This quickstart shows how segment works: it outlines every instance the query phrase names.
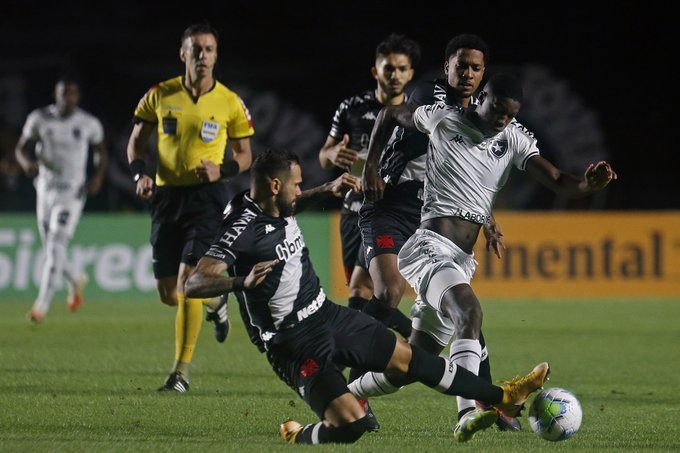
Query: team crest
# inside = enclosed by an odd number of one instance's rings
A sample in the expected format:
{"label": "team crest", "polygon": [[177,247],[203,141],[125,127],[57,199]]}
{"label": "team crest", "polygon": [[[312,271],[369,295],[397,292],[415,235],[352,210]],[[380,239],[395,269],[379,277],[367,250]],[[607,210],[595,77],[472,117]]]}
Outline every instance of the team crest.
{"label": "team crest", "polygon": [[219,130],[219,124],[214,122],[208,121],[203,121],[201,131],[201,138],[207,143],[211,142],[217,137]]}
{"label": "team crest", "polygon": [[508,144],[507,140],[496,140],[491,143],[489,148],[490,152],[494,155],[499,158],[503,156],[507,152]]}

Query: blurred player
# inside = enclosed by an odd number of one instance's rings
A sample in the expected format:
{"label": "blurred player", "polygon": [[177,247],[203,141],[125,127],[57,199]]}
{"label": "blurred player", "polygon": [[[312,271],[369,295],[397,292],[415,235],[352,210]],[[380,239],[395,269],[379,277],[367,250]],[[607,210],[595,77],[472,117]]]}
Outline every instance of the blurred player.
{"label": "blurred player", "polygon": [[[250,191],[237,195],[228,205],[219,235],[186,283],[186,294],[191,297],[210,297],[233,291],[243,308],[243,321],[253,340],[266,354],[273,369],[317,414],[321,421],[304,426],[290,419],[280,426],[280,434],[288,443],[353,443],[374,426],[374,419],[367,415],[357,400],[348,390],[341,367],[350,366],[379,371],[385,370],[390,376],[419,381],[445,394],[458,394],[493,402],[501,410],[514,414],[533,391],[542,386],[549,370],[547,362],[540,364],[526,376],[509,382],[502,387],[492,385],[446,359],[426,352],[416,346],[411,346],[373,318],[353,309],[338,305],[327,299],[312,266],[302,233],[294,215],[321,197],[332,195],[339,196],[349,188],[359,189],[358,178],[345,173],[333,181],[301,193],[302,174],[298,158],[288,151],[268,150],[258,156],[252,166]],[[493,410],[478,414],[469,422],[488,427],[498,416]]]}
{"label": "blurred player", "polygon": [[[400,105],[406,98],[404,88],[414,76],[414,68],[420,61],[420,48],[417,43],[403,35],[392,34],[377,45],[374,65],[371,69],[371,73],[376,82],[376,87],[342,101],[334,115],[329,135],[319,154],[319,159],[322,167],[328,169],[335,167],[345,170],[356,176],[360,176],[366,156],[370,136],[377,114],[384,105]],[[343,260],[346,278],[349,285],[349,306],[361,311],[373,294],[373,287],[363,252],[358,212],[363,202],[363,193],[359,191],[349,191],[344,198],[340,221],[340,230]],[[399,320],[410,329],[410,320],[403,315]]]}
{"label": "blurred player", "polygon": [[[415,128],[430,138],[421,225],[400,250],[398,258],[399,270],[416,292],[423,305],[420,309],[420,324],[413,334],[426,341],[440,345],[440,350],[451,341],[451,361],[477,375],[483,348],[479,341],[482,323],[482,309],[470,285],[476,266],[472,251],[482,226],[490,222],[493,201],[505,182],[512,166],[527,172],[546,187],[563,196],[570,197],[585,196],[606,186],[616,175],[606,162],[591,163],[582,179],[566,174],[541,157],[533,135],[514,119],[520,109],[523,96],[520,82],[510,74],[497,74],[491,78],[479,96],[480,104],[462,112],[455,107],[439,105],[385,107],[379,116],[371,139],[371,148],[381,149],[386,143],[395,125],[407,128]],[[390,381],[393,386],[375,384],[381,379],[368,374],[352,384],[353,392],[360,397],[390,392],[409,381]],[[474,435],[466,427],[467,419],[480,410],[471,410],[463,414],[455,430],[456,439],[464,441]],[[475,402],[466,397],[459,407],[474,407]]]}
{"label": "blurred player", "polygon": [[[189,391],[189,369],[202,322],[203,304],[209,305],[208,318],[214,322],[216,339],[221,342],[226,339],[229,327],[227,315],[226,297],[216,300],[185,298],[183,292],[184,282],[208,247],[217,231],[221,214],[228,201],[225,180],[247,170],[252,160],[249,137],[254,134],[249,113],[239,96],[214,79],[213,72],[217,59],[218,32],[206,23],[187,27],[181,38],[180,59],[185,63],[185,73],[152,87],[140,101],[135,111],[135,123],[128,145],[128,157],[138,196],[151,201],[153,262],[158,292],[163,303],[177,307],[175,361],[169,376],[160,390],[183,392]],[[147,142],[155,129],[158,135],[158,164],[155,183],[147,173],[144,159]],[[232,146],[233,159],[226,158],[227,142]]]}
{"label": "blurred player", "polygon": [[[37,199],[36,207],[38,228],[41,236],[45,257],[38,296],[28,314],[29,320],[35,323],[42,322],[49,309],[51,301],[63,275],[66,281],[68,292],[67,303],[70,311],[76,311],[82,302],[82,291],[87,281],[87,275],[72,267],[67,260],[67,248],[80,219],[87,195],[93,195],[99,192],[104,178],[108,158],[104,142],[104,132],[101,122],[92,115],[78,107],[81,96],[79,83],[70,78],[62,78],[55,85],[55,104],[30,112],[15,150],[16,158],[27,176],[34,177]],[[91,178],[87,176],[88,152],[91,148],[93,155],[93,161],[96,168]]]}

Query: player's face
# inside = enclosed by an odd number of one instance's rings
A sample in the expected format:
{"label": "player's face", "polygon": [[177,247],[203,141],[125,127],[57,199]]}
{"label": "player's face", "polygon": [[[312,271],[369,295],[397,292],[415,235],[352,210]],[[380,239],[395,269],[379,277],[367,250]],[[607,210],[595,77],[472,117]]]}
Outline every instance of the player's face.
{"label": "player's face", "polygon": [[284,180],[282,180],[282,186],[276,198],[276,202],[280,217],[288,217],[294,214],[295,210],[295,203],[296,199],[301,193],[300,184],[302,183],[301,170],[300,166],[296,163],[292,163],[288,177]]}
{"label": "player's face", "polygon": [[372,72],[380,87],[380,89],[390,97],[395,97],[402,94],[407,83],[413,78],[414,72],[409,58],[406,54],[392,53],[386,56],[381,56],[376,60],[376,64]]}
{"label": "player's face", "polygon": [[447,76],[448,84],[456,90],[460,94],[462,98],[468,98],[473,95],[481,83],[485,71],[484,55],[481,51],[474,49],[459,49],[445,64],[444,68]]}
{"label": "player's face", "polygon": [[57,108],[61,114],[68,114],[74,111],[78,105],[80,100],[80,93],[79,86],[74,83],[70,83],[58,82],[55,87],[55,101]]}
{"label": "player's face", "polygon": [[192,78],[196,78],[211,77],[215,65],[217,60],[217,43],[214,35],[209,33],[205,34],[196,34],[185,39],[180,52],[180,56],[185,65],[187,70]]}
{"label": "player's face", "polygon": [[515,117],[519,113],[521,105],[518,101],[508,98],[498,98],[492,95],[485,96],[481,104],[477,107],[476,111],[479,116],[485,123],[485,129],[490,133],[501,133]]}

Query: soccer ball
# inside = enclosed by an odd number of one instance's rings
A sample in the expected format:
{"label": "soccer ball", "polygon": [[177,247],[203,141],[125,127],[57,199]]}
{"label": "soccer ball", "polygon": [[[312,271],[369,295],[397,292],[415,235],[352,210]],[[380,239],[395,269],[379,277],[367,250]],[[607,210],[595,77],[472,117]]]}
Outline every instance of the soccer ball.
{"label": "soccer ball", "polygon": [[579,430],[582,420],[582,409],[579,401],[573,393],[563,388],[549,388],[536,395],[531,404],[529,410],[529,420],[532,431],[544,439],[551,441],[557,441],[569,438]]}

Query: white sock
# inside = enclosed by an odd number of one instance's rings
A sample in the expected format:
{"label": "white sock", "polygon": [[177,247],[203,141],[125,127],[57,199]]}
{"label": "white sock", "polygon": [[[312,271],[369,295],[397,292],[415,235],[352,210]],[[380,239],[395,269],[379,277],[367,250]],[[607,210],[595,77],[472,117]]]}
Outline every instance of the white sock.
{"label": "white sock", "polygon": [[367,372],[349,384],[348,387],[351,393],[359,400],[364,399],[369,397],[380,396],[397,392],[402,387],[396,387],[388,381],[384,373]]}
{"label": "white sock", "polygon": [[[479,340],[463,339],[453,341],[450,350],[449,359],[457,365],[466,369],[476,375],[478,375],[482,352]],[[459,413],[469,408],[473,408],[477,405],[474,400],[470,400],[460,397],[456,397]]]}

